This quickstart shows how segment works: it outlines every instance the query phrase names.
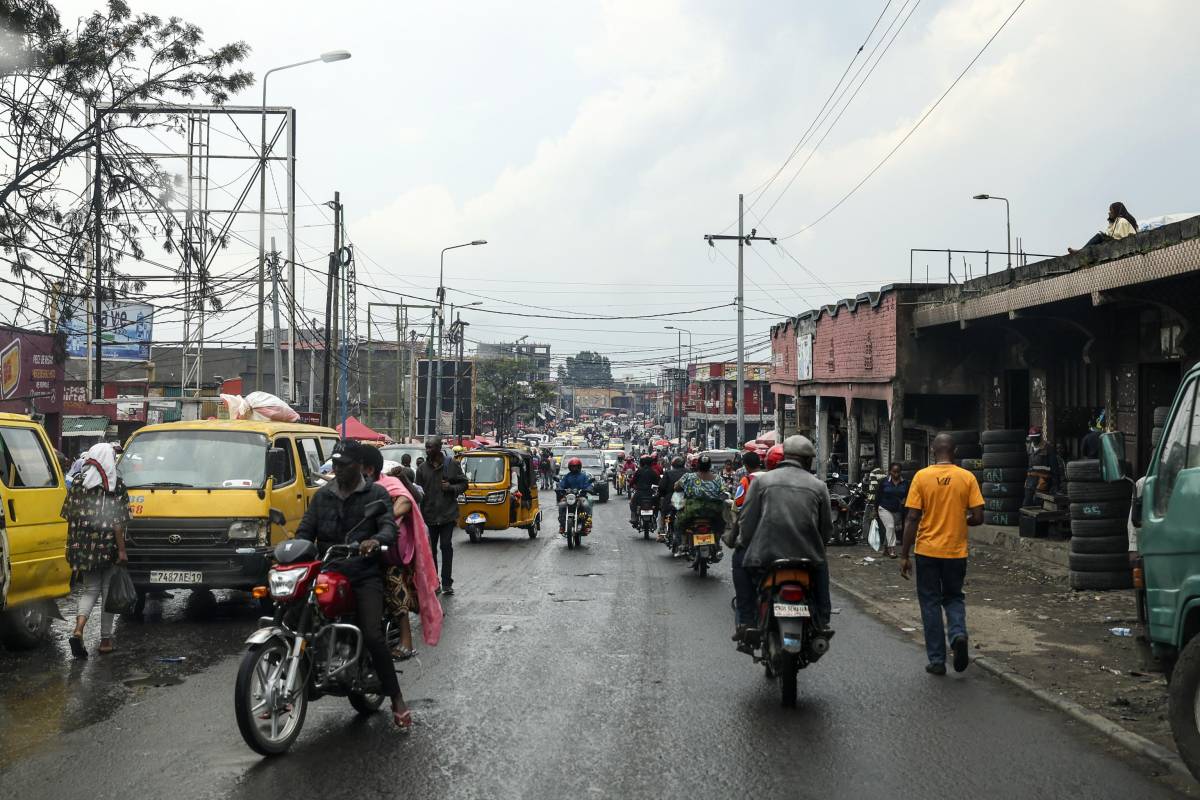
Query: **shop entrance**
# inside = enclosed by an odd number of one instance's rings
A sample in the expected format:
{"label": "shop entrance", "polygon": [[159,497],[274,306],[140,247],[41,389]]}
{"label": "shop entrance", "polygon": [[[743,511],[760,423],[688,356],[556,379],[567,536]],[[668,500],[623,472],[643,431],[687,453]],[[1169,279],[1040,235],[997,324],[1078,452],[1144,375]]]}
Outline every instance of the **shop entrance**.
{"label": "shop entrance", "polygon": [[1028,430],[1030,426],[1030,379],[1028,370],[1005,370],[1005,428],[1014,429]]}

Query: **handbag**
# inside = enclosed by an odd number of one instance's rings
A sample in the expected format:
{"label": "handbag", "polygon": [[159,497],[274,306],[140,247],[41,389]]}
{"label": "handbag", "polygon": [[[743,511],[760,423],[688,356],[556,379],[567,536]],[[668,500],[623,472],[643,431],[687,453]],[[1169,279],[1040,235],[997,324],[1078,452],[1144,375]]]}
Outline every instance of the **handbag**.
{"label": "handbag", "polygon": [[104,593],[103,611],[112,614],[130,614],[134,612],[137,602],[137,593],[132,580],[126,567],[118,564],[113,570]]}

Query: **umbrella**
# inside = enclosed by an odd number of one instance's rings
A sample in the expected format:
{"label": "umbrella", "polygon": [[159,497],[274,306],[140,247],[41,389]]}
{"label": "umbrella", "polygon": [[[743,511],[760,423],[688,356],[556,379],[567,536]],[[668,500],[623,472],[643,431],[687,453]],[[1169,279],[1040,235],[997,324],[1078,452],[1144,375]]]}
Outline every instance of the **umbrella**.
{"label": "umbrella", "polygon": [[669,447],[671,444],[671,442],[665,439],[660,439],[653,442],[655,447]]}

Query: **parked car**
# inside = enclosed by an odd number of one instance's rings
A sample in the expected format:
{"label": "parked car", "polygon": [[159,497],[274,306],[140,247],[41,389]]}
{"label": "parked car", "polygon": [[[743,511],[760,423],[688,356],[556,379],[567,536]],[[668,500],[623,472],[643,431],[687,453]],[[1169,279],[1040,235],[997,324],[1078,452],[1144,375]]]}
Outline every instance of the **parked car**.
{"label": "parked car", "polygon": [[70,594],[70,570],[66,561],[67,524],[60,515],[66,491],[62,470],[43,427],[27,415],[0,413],[0,611],[0,642],[10,649],[31,649],[47,636],[52,619],[60,616],[55,600]]}

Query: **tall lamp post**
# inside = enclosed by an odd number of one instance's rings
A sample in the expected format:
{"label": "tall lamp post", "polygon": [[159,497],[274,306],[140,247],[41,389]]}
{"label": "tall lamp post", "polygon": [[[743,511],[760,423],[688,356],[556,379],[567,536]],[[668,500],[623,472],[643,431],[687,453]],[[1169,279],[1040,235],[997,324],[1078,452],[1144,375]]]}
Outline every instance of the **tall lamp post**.
{"label": "tall lamp post", "polygon": [[[438,300],[438,314],[436,363],[429,379],[434,383],[432,395],[434,400],[433,419],[433,431],[436,435],[441,433],[440,425],[441,403],[441,368],[445,294],[444,277],[444,255],[449,250],[470,246],[487,245],[487,240],[475,240],[468,242],[443,248],[440,255],[439,280],[437,302]],[[427,392],[427,406],[429,394]]]}
{"label": "tall lamp post", "polygon": [[[677,334],[677,369],[686,369],[681,366],[681,339],[682,333],[687,333],[689,337],[689,364],[692,359],[692,338],[693,334],[690,330],[675,326],[668,325],[663,327],[668,330],[675,330]],[[684,397],[681,398],[679,420],[678,419],[679,429],[677,432],[678,446],[682,449],[683,410],[686,406],[686,393],[688,389],[689,380],[685,370],[683,378],[683,386],[682,390]]]}
{"label": "tall lamp post", "polygon": [[[257,329],[255,338],[256,350],[256,389],[262,390],[264,362],[263,330],[265,323],[265,232],[266,174],[269,154],[267,150],[266,133],[267,99],[267,80],[272,73],[318,62],[331,63],[351,58],[351,52],[344,50],[332,50],[322,54],[318,57],[269,69],[263,74],[262,91],[260,143],[260,166],[259,181],[260,187],[258,261],[258,298]],[[294,349],[295,334],[294,327],[294,315],[290,315],[290,349]],[[289,363],[294,365],[294,357],[289,356]]]}
{"label": "tall lamp post", "polygon": [[1008,198],[983,193],[975,195],[972,199],[979,200],[1001,200],[1005,203],[1006,209],[1007,258],[1007,263],[1008,269],[1012,270],[1012,247],[1010,207]]}
{"label": "tall lamp post", "polygon": [[[452,344],[456,344],[455,355],[455,370],[453,386],[453,399],[452,426],[451,435],[457,437],[457,444],[462,445],[462,435],[459,417],[459,398],[461,374],[463,366],[463,356],[465,337],[464,328],[467,323],[463,323],[460,317],[455,317],[454,305],[451,303],[452,333]],[[483,305],[483,301],[474,301],[458,308]]]}

